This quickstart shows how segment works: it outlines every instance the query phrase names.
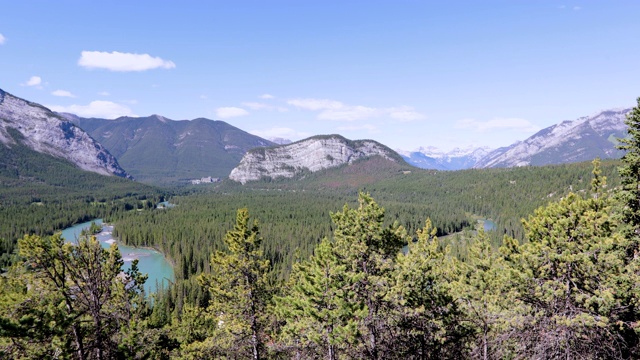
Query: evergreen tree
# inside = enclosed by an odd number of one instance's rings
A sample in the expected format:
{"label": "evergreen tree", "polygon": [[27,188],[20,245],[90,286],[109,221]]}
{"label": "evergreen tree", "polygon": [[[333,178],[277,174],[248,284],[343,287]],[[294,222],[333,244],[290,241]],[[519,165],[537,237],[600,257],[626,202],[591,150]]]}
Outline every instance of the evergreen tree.
{"label": "evergreen tree", "polygon": [[481,226],[472,240],[465,261],[453,259],[457,275],[452,284],[452,292],[465,315],[462,322],[470,324],[476,335],[471,354],[472,358],[487,360],[501,358],[505,353],[503,349],[509,345],[499,336],[504,324],[510,317],[510,310],[513,306],[515,300],[510,295],[507,288],[508,278],[503,258],[491,246],[489,237]]}
{"label": "evergreen tree", "polygon": [[462,314],[453,298],[449,284],[452,278],[452,267],[445,251],[440,250],[440,244],[436,236],[436,229],[432,227],[431,221],[427,220],[424,228],[417,232],[417,241],[408,245],[407,253],[398,255],[394,273],[394,283],[390,298],[393,304],[393,313],[386,315],[394,319],[392,345],[394,356],[410,359],[455,359],[464,358],[468,353],[464,342],[470,334],[469,329],[462,322]]}
{"label": "evergreen tree", "polygon": [[226,356],[232,358],[249,358],[257,360],[264,358],[265,351],[264,336],[266,303],[268,299],[267,276],[269,261],[264,259],[260,245],[262,241],[256,220],[251,225],[247,209],[241,209],[237,212],[235,228],[227,232],[224,240],[229,252],[217,251],[211,257],[211,274],[203,274],[199,277],[201,285],[209,291],[210,299],[204,315],[210,327],[209,332],[204,340],[186,345],[184,353],[195,358],[217,358]]}
{"label": "evergreen tree", "polygon": [[[95,238],[80,238],[77,247],[65,242],[58,234],[51,237],[26,236],[19,241],[19,254],[25,261],[28,271],[15,271],[7,276],[3,289],[4,301],[10,300],[2,310],[2,322],[8,325],[1,334],[6,346],[3,350],[8,357],[35,357],[36,353],[44,357],[68,357],[78,359],[109,359],[125,356],[133,358],[143,356],[145,343],[127,346],[127,340],[140,335],[146,330],[140,326],[131,326],[144,318],[147,309],[143,287],[146,276],[139,273],[135,261],[128,273],[122,273],[123,262],[116,245],[105,251]],[[7,283],[18,292],[7,291]]]}
{"label": "evergreen tree", "polygon": [[378,206],[369,194],[360,193],[358,209],[350,209],[346,204],[341,212],[330,214],[335,225],[334,236],[334,244],[339,263],[345,265],[344,275],[349,291],[345,292],[346,298],[356,312],[362,312],[364,316],[358,316],[356,337],[349,345],[351,356],[378,359],[390,356],[392,337],[388,321],[389,304],[386,299],[390,291],[394,258],[406,241],[406,231],[396,223],[387,227],[383,226],[384,218],[384,209]]}
{"label": "evergreen tree", "polygon": [[328,360],[334,360],[338,358],[338,353],[344,349],[344,345],[355,333],[355,319],[366,315],[355,310],[347,300],[349,289],[344,276],[346,266],[338,262],[337,256],[333,249],[333,245],[328,239],[324,239],[316,248],[313,256],[308,260],[294,264],[290,280],[290,289],[287,295],[276,298],[276,311],[284,323],[282,330],[284,342],[294,349],[289,355],[296,356],[303,356],[307,358],[316,356],[323,357]]}
{"label": "evergreen tree", "polygon": [[515,351],[520,357],[533,358],[625,358],[631,356],[635,341],[630,336],[637,324],[628,320],[634,304],[633,295],[638,279],[635,271],[630,271],[626,259],[627,240],[615,231],[615,225],[610,215],[612,202],[602,189],[605,180],[598,175],[596,162],[593,196],[587,199],[572,193],[560,201],[539,209],[523,223],[529,243],[518,245],[515,241],[507,239],[503,251],[512,271],[513,290],[518,301],[512,304],[518,314],[512,318],[511,324],[513,331],[509,335],[517,344]]}
{"label": "evergreen tree", "polygon": [[625,123],[627,126],[628,137],[619,139],[620,144],[617,148],[627,151],[622,158],[623,165],[619,169],[622,184],[622,188],[617,194],[623,205],[622,216],[622,222],[626,225],[623,229],[626,237],[633,241],[633,248],[629,249],[630,256],[637,258],[640,254],[637,254],[638,248],[637,244],[640,242],[640,96],[637,100],[637,106],[633,108],[627,116]]}

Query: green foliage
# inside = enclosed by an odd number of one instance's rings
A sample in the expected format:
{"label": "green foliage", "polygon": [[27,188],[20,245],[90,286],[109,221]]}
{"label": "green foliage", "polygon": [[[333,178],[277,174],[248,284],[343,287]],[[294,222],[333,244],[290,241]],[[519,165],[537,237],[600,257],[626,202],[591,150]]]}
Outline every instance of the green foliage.
{"label": "green foliage", "polygon": [[392,303],[393,310],[391,314],[393,330],[392,348],[394,353],[410,359],[427,359],[464,358],[468,352],[465,342],[471,335],[470,328],[463,323],[464,315],[457,303],[450,285],[454,278],[451,260],[448,256],[448,249],[441,250],[441,245],[436,236],[436,229],[432,227],[431,221],[427,220],[424,227],[417,232],[417,241],[409,244],[407,254],[398,254],[393,274],[393,287],[389,297]]}
{"label": "green foliage", "polygon": [[245,208],[237,211],[235,228],[226,233],[225,242],[229,252],[218,251],[211,256],[212,273],[200,275],[199,280],[202,286],[210,292],[210,299],[203,317],[209,326],[203,340],[196,341],[183,345],[183,351],[186,355],[197,358],[239,357],[257,359],[264,357],[264,336],[265,320],[264,315],[268,293],[267,282],[268,260],[264,260],[260,244],[262,239],[259,235],[257,221],[250,225],[248,212]]}
{"label": "green foliage", "polygon": [[593,196],[587,199],[573,193],[558,202],[539,209],[524,224],[529,243],[521,245],[512,240],[507,240],[503,250],[511,272],[511,280],[515,297],[513,305],[517,313],[511,320],[512,333],[509,340],[516,343],[515,352],[520,356],[532,358],[546,357],[591,358],[626,358],[637,343],[637,338],[633,335],[637,323],[628,321],[632,315],[635,291],[638,281],[636,263],[627,258],[626,251],[629,241],[615,231],[615,224],[610,216],[612,205],[611,198],[601,192],[604,180],[599,177],[596,163]]}
{"label": "green foliage", "polygon": [[147,310],[143,287],[146,276],[139,273],[135,262],[125,274],[121,269],[123,262],[116,245],[104,251],[95,238],[81,238],[76,246],[64,242],[58,234],[52,237],[26,236],[18,242],[21,255],[29,272],[17,267],[3,279],[0,318],[3,325],[0,335],[0,353],[11,358],[30,358],[39,357],[54,358],[61,356],[78,359],[110,359],[125,355],[131,358],[137,358],[147,352],[147,344],[129,340],[141,337],[145,329],[143,324],[131,327],[143,319]]}
{"label": "green foliage", "polygon": [[622,165],[619,169],[622,185],[622,189],[617,194],[623,206],[622,211],[622,221],[625,225],[624,230],[625,235],[628,239],[633,240],[633,244],[629,251],[634,252],[638,251],[638,242],[640,242],[640,96],[637,100],[637,106],[633,108],[627,116],[625,123],[627,126],[628,137],[619,139],[618,140],[620,144],[618,148],[627,152],[622,158]]}
{"label": "green foliage", "polygon": [[118,160],[119,164],[141,182],[160,185],[184,185],[190,179],[198,179],[206,176],[227,177],[233,168],[237,166],[246,151],[270,142],[241,130],[221,121],[215,121],[201,118],[188,121],[164,121],[155,116],[139,118],[123,118],[114,120],[98,119],[78,119],[77,124],[107,148]]}
{"label": "green foliage", "polygon": [[111,176],[104,176],[78,169],[66,161],[36,152],[20,144],[16,144],[9,148],[0,145],[0,267],[5,268],[16,260],[15,247],[17,240],[28,234],[47,236],[68,226],[100,217],[107,218],[136,208],[141,201],[151,199],[155,202],[160,201],[163,191],[128,180]]}
{"label": "green foliage", "polygon": [[290,287],[285,296],[275,297],[275,312],[284,323],[282,327],[281,347],[291,356],[316,357],[324,357],[332,360],[337,358],[339,352],[345,352],[344,344],[351,340],[357,325],[353,316],[357,309],[347,300],[348,296],[344,293],[349,291],[348,284],[345,278],[346,265],[340,263],[330,240],[324,239],[316,248],[312,257],[299,263],[294,264],[289,283]]}

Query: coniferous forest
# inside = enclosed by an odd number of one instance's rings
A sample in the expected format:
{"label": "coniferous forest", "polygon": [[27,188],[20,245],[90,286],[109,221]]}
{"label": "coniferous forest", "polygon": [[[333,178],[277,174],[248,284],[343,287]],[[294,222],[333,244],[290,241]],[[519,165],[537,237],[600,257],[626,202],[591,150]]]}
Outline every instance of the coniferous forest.
{"label": "coniferous forest", "polygon": [[[629,137],[620,140],[620,148],[627,152],[621,160],[556,166],[441,172],[385,166],[376,159],[291,180],[264,180],[242,186],[227,182],[199,188],[158,189],[120,180],[112,184],[97,177],[64,196],[45,185],[2,188],[3,205],[0,211],[3,274],[0,278],[0,357],[11,359],[49,358],[68,359],[553,359],[632,359],[640,356],[640,99],[628,117]],[[125,244],[157,248],[174,264],[175,282],[150,294],[144,292],[146,276],[134,265],[122,273],[123,258],[115,245],[106,250],[87,232],[76,246],[66,243],[55,230],[98,216],[115,225],[114,234]],[[166,198],[176,206],[159,210],[154,204]],[[1,174],[3,181],[18,181],[8,170]],[[485,231],[483,224],[487,220],[495,225]]]}

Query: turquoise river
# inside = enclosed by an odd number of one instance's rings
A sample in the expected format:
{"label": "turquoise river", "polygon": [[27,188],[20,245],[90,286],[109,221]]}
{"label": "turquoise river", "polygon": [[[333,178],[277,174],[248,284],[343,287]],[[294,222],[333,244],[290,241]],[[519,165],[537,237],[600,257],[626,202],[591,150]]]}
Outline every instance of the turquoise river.
{"label": "turquoise river", "polygon": [[109,248],[112,243],[116,242],[125,263],[123,268],[128,269],[132,260],[138,259],[138,265],[140,272],[148,274],[148,279],[145,285],[145,289],[148,294],[155,291],[160,284],[167,285],[174,280],[174,271],[172,266],[167,260],[162,253],[152,249],[132,247],[117,243],[112,236],[113,226],[103,223],[102,219],[94,219],[96,220],[75,225],[62,231],[62,237],[67,241],[75,244],[82,230],[89,228],[92,222],[102,226],[102,231],[96,235],[103,248]]}

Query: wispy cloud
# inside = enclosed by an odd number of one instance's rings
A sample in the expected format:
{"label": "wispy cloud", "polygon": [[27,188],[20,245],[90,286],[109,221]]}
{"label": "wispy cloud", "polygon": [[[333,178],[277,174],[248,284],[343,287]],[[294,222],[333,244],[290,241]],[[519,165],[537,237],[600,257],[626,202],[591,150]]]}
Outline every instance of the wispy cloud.
{"label": "wispy cloud", "polygon": [[574,11],[578,11],[582,9],[580,6],[575,6],[572,8]]}
{"label": "wispy cloud", "polygon": [[280,112],[287,112],[289,109],[285,107],[268,104],[264,103],[256,102],[243,102],[242,105],[250,109],[255,110],[277,111]]}
{"label": "wispy cloud", "polygon": [[311,133],[297,131],[293,129],[286,127],[276,127],[272,128],[259,130],[253,130],[249,131],[250,133],[263,138],[284,138],[292,140],[296,140],[304,138],[311,136]]}
{"label": "wispy cloud", "polygon": [[89,69],[105,69],[116,72],[121,72],[144,71],[158,68],[171,69],[177,67],[172,61],[164,60],[159,57],[153,57],[148,54],[124,53],[115,51],[110,53],[97,51],[82,51],[80,59],[78,61],[78,65]]}
{"label": "wispy cloud", "polygon": [[32,76],[24,83],[20,85],[27,86],[41,88],[42,81],[41,77],[37,76]]}
{"label": "wispy cloud", "polygon": [[291,99],[287,101],[288,104],[302,109],[314,111],[321,110],[336,110],[344,107],[345,106],[342,102],[326,99],[303,98],[301,99]]}
{"label": "wispy cloud", "polygon": [[336,100],[307,98],[300,99],[291,99],[287,101],[288,104],[301,109],[313,111],[319,111],[317,118],[323,120],[343,121],[347,122],[373,118],[376,117],[389,117],[394,120],[404,122],[419,120],[425,118],[425,116],[416,111],[411,107],[407,106],[386,108],[380,108],[358,105],[348,105]]}
{"label": "wispy cloud", "polygon": [[263,94],[259,96],[258,97],[262,99],[268,100],[269,99],[273,99],[276,97],[270,94],[266,93],[264,94]]}
{"label": "wispy cloud", "polygon": [[519,118],[495,118],[487,121],[481,121],[474,119],[463,119],[456,122],[455,127],[459,129],[470,129],[479,132],[484,132],[492,130],[512,130],[527,133],[538,131],[540,128],[527,120]]}
{"label": "wispy cloud", "polygon": [[363,124],[365,125],[351,126],[344,126],[338,127],[338,130],[343,131],[357,131],[366,130],[371,133],[378,133],[379,129],[375,126],[371,124]]}
{"label": "wispy cloud", "polygon": [[51,94],[55,96],[62,97],[66,97],[75,98],[76,96],[70,92],[65,90],[56,90],[51,93]]}
{"label": "wispy cloud", "polygon": [[387,109],[390,117],[401,122],[408,122],[425,119],[426,116],[416,111],[412,107],[404,106],[406,107],[393,108]]}
{"label": "wispy cloud", "polygon": [[65,112],[75,114],[82,117],[92,117],[112,119],[122,116],[135,116],[130,108],[124,105],[123,105],[109,101],[96,100],[91,102],[87,105],[72,105],[66,106],[50,105],[48,106],[51,110],[59,112]]}
{"label": "wispy cloud", "polygon": [[0,45],[2,45],[6,42],[6,38],[0,33]]}
{"label": "wispy cloud", "polygon": [[101,91],[103,92],[98,93],[99,95],[104,96],[110,96],[110,93],[106,91]]}
{"label": "wispy cloud", "polygon": [[327,109],[318,114],[318,119],[326,120],[343,121],[353,121],[371,118],[379,115],[379,110],[374,108],[363,106],[343,106],[336,109]]}
{"label": "wispy cloud", "polygon": [[245,116],[249,114],[249,112],[244,109],[236,107],[221,107],[216,109],[216,117],[220,119],[224,119],[236,117]]}

